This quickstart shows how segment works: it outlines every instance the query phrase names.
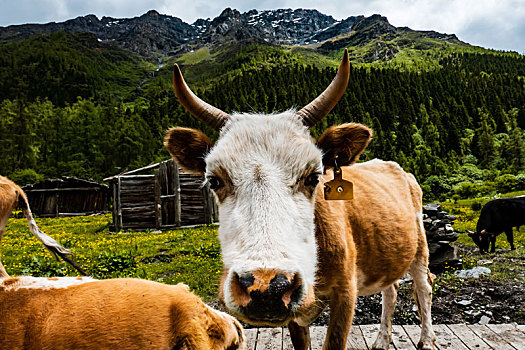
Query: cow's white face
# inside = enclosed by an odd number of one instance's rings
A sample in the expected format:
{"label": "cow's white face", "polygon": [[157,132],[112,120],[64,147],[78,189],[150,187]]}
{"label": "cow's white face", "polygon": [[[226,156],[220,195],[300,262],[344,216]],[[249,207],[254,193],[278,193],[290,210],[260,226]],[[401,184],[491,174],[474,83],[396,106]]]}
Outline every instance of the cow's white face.
{"label": "cow's white face", "polygon": [[303,301],[313,299],[307,295],[313,291],[317,259],[314,226],[314,192],[322,171],[322,152],[317,148],[309,134],[308,130],[294,112],[290,111],[277,115],[233,115],[221,132],[220,139],[205,158],[206,169],[205,176],[218,198],[220,218],[219,237],[221,243],[223,262],[225,271],[221,285],[221,294],[227,307],[242,318],[272,324],[281,323],[293,314]]}
{"label": "cow's white face", "polygon": [[176,127],[167,131],[165,145],[172,156],[182,168],[205,175],[218,200],[220,219],[219,237],[221,242],[224,268],[219,295],[229,309],[239,318],[251,324],[278,326],[286,323],[314,303],[314,288],[317,260],[314,220],[315,189],[323,167],[342,166],[354,163],[370,141],[371,130],[360,124],[351,123],[329,128],[316,142],[310,137],[308,129],[325,116],[343,95],[348,82],[350,67],[346,49],[337,75],[325,91],[301,110],[272,115],[228,114],[199,99],[187,86],[178,67],[174,67],[174,89],[182,105],[201,121],[220,132],[220,139],[214,146],[207,136],[198,130]]}

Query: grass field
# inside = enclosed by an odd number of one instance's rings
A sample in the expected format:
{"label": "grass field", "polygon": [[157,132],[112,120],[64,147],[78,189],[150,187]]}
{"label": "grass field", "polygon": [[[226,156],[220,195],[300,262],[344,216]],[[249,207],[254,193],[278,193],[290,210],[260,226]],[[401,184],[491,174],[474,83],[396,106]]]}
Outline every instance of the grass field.
{"label": "grass field", "polygon": [[[219,242],[216,237],[216,226],[158,232],[125,232],[117,233],[109,232],[108,225],[111,220],[109,215],[63,218],[36,218],[40,229],[73,251],[76,262],[89,273],[98,278],[137,277],[170,284],[184,282],[201,297],[208,299],[215,297],[218,287],[218,280],[222,270]],[[1,246],[2,261],[9,275],[60,276],[77,276],[78,272],[63,262],[57,262],[33,236],[28,229],[26,220],[10,218],[4,233]]]}
{"label": "grass field", "polygon": [[[109,231],[110,215],[105,215],[65,218],[37,218],[37,222],[41,230],[54,238],[73,251],[76,262],[96,278],[137,277],[170,284],[185,282],[197,294],[206,300],[216,298],[222,266],[216,226],[206,226],[189,229],[181,229],[169,231],[126,232],[114,233]],[[12,275],[57,276],[78,276],[77,271],[61,261],[56,261],[30,233],[25,219],[11,218],[8,222],[2,241],[0,252],[7,271]],[[510,278],[525,279],[520,270],[516,270],[512,264],[515,259],[522,260],[525,256],[525,227],[514,235],[517,251],[501,253],[501,249],[510,249],[504,234],[500,235],[497,240],[498,253],[481,256],[475,248],[462,256],[464,269],[475,266],[480,259],[491,259],[495,262],[491,266],[493,273],[490,278],[497,280],[504,280]],[[479,201],[483,204],[490,198],[441,203],[445,210],[459,217],[454,224],[456,231],[474,230],[480,212],[470,208],[473,201]],[[451,272],[441,274],[436,282],[436,287],[444,283],[452,283],[456,279]],[[457,242],[462,245],[476,247],[467,234],[461,234]],[[524,193],[514,193],[509,196],[519,195]]]}

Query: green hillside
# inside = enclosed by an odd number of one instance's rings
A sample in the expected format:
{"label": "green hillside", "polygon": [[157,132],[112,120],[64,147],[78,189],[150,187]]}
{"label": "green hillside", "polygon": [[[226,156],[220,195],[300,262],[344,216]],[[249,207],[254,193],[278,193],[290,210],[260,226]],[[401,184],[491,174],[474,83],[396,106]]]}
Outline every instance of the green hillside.
{"label": "green hillside", "polygon": [[78,96],[98,100],[113,98],[120,99],[139,85],[141,81],[147,77],[149,71],[154,70],[154,66],[138,56],[106,44],[100,43],[95,36],[87,33],[73,34],[61,32],[48,35],[39,35],[23,41],[0,43],[0,100],[19,98],[31,101],[37,98],[47,98],[56,105],[62,106],[67,103],[72,103],[76,101]]}
{"label": "green hillside", "polygon": [[[345,96],[330,115],[311,131],[317,137],[327,126],[352,121],[365,123],[374,129],[374,139],[365,153],[364,160],[376,157],[397,161],[406,169],[414,173],[425,188],[427,199],[454,195],[467,196],[525,187],[525,57],[517,54],[486,50],[451,40],[437,40],[407,32],[405,37],[390,38],[380,35],[368,42],[339,37],[331,46],[285,47],[266,45],[252,41],[231,42],[220,46],[204,47],[178,56],[162,58],[162,67],[157,71],[158,57],[149,61],[99,41],[91,35],[58,33],[0,45],[0,132],[7,137],[0,138],[0,152],[3,156],[0,172],[22,183],[38,178],[70,175],[99,179],[169,157],[162,147],[163,131],[174,125],[200,128],[216,139],[217,134],[194,119],[181,107],[172,92],[171,69],[174,62],[179,64],[188,83],[201,97],[225,111],[272,112],[303,106],[314,98],[331,82],[342,53],[341,40],[349,44],[352,60],[351,81]],[[391,56],[378,54],[376,60],[365,59],[382,47],[394,47],[397,52]]]}

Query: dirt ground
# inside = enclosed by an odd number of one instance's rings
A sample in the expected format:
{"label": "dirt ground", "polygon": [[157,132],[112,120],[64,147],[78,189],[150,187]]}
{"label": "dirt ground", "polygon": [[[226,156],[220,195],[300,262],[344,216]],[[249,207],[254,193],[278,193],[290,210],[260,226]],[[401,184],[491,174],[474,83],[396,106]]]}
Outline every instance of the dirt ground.
{"label": "dirt ground", "polygon": [[[444,324],[465,323],[469,324],[486,323],[500,324],[509,323],[525,324],[525,278],[511,278],[502,283],[491,275],[478,278],[448,278],[444,275],[438,275],[438,285],[434,289],[432,308],[433,324]],[[412,283],[409,277],[401,281],[393,322],[398,325],[419,324],[418,314],[412,296]],[[357,302],[353,324],[359,325],[380,323],[381,307],[381,294],[359,297]],[[492,257],[495,264],[508,264],[520,276],[525,277],[525,257],[515,258],[506,257],[506,251],[500,250],[497,255]],[[459,246],[460,256],[468,256],[474,259],[484,259],[487,257],[478,254],[477,249],[467,246]],[[312,325],[328,325],[329,311],[327,308]],[[211,304],[215,307],[220,307],[215,299]]]}
{"label": "dirt ground", "polygon": [[[525,284],[523,279],[512,278],[503,283],[496,280],[491,275],[478,278],[460,278],[446,279],[446,283],[441,282],[434,291],[432,307],[433,324],[445,324],[462,323],[473,324],[486,322],[495,324],[510,323],[525,324]],[[401,325],[412,324],[420,324],[412,294],[412,281],[401,282],[393,323]],[[381,294],[370,296],[358,298],[353,324],[380,324],[381,306]],[[512,265],[515,272],[525,278],[525,258],[507,258],[504,250],[499,250],[497,255],[492,258],[496,263]],[[460,246],[460,256],[470,256],[481,260],[487,257],[477,254],[477,249],[467,246]],[[315,325],[325,325],[328,321],[328,309],[316,320]]]}

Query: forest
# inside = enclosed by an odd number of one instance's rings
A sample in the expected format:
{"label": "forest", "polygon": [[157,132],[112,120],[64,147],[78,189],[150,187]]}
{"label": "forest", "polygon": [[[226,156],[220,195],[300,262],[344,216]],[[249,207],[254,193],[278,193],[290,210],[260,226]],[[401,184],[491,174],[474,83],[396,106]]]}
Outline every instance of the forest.
{"label": "forest", "polygon": [[[57,33],[46,44],[37,38],[22,42],[0,44],[0,165],[0,173],[22,184],[50,177],[74,176],[101,181],[104,177],[169,158],[162,145],[165,129],[177,125],[201,129],[215,139],[218,135],[186,113],[173,94],[169,65],[152,75],[155,65],[143,59],[99,44],[88,36]],[[361,159],[379,158],[396,161],[418,178],[424,190],[426,200],[467,197],[513,190],[525,189],[525,56],[507,53],[484,53],[451,52],[442,55],[434,69],[421,70],[375,65],[352,65],[349,86],[342,100],[326,118],[312,129],[312,136],[317,137],[329,126],[347,122],[363,122],[374,130],[374,137]],[[323,91],[335,74],[335,67],[311,64],[276,48],[249,45],[241,49],[219,68],[209,71],[207,77],[188,82],[199,97],[225,111],[273,113],[305,105]],[[193,68],[189,64],[181,67],[184,72]]]}

